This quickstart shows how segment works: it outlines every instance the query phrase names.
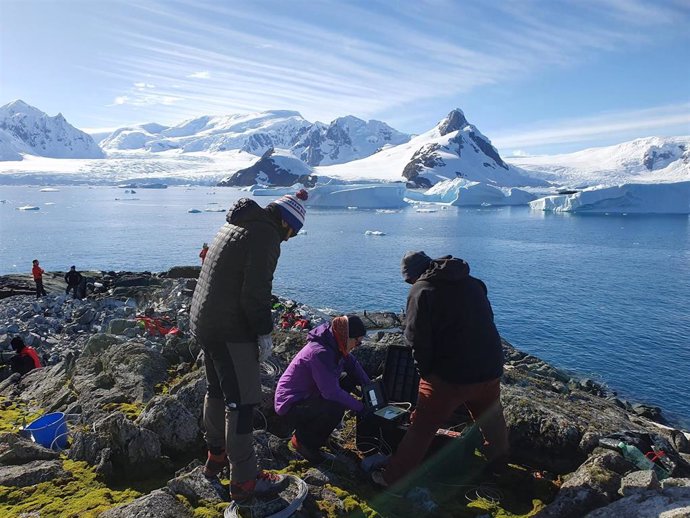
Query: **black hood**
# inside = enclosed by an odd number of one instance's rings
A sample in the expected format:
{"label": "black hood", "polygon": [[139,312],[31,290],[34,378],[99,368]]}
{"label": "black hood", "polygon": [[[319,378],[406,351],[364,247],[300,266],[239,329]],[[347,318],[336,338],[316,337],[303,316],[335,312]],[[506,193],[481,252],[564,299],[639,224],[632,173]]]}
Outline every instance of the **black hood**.
{"label": "black hood", "polygon": [[446,256],[433,260],[426,272],[419,277],[418,281],[424,281],[435,282],[439,281],[446,282],[459,282],[469,277],[470,268],[468,263],[461,259],[450,256]]}
{"label": "black hood", "polygon": [[227,213],[226,220],[229,224],[238,225],[251,221],[261,221],[270,222],[275,224],[274,218],[264,209],[257,204],[254,200],[247,198],[242,198],[236,202],[236,203]]}

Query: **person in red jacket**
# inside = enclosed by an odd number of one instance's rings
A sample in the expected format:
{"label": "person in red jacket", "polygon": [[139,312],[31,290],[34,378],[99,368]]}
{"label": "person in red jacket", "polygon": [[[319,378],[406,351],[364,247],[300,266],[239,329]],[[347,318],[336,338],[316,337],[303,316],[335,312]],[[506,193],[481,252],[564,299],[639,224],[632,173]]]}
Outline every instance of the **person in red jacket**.
{"label": "person in red jacket", "polygon": [[47,295],[47,294],[43,286],[42,275],[46,272],[39,266],[39,262],[36,258],[33,261],[32,273],[36,286],[36,297],[39,298],[43,295]]}
{"label": "person in red jacket", "polygon": [[16,372],[23,375],[34,369],[41,368],[42,365],[35,349],[25,344],[21,336],[16,336],[10,342],[11,346],[15,352],[15,356],[11,358],[10,363],[12,372]]}
{"label": "person in red jacket", "polygon": [[203,264],[209,248],[207,243],[203,243],[202,249],[201,250],[199,254],[199,257],[201,258],[202,266]]}

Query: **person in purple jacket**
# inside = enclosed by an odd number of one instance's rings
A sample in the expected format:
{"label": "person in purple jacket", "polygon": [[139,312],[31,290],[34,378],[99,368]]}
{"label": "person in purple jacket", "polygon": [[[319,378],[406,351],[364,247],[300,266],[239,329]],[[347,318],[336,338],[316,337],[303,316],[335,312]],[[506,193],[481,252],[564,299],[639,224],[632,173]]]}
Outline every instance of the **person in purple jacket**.
{"label": "person in purple jacket", "polygon": [[325,460],[319,448],[325,445],[331,433],[340,422],[346,409],[359,413],[365,409],[363,403],[351,395],[346,388],[353,389],[356,385],[363,386],[371,381],[359,363],[350,353],[362,340],[367,332],[362,321],[358,316],[348,315],[334,318],[330,323],[322,324],[309,333],[307,343],[294,358],[281,377],[276,388],[274,404],[276,413],[291,420],[296,429],[289,444],[290,448],[310,462],[317,464]]}

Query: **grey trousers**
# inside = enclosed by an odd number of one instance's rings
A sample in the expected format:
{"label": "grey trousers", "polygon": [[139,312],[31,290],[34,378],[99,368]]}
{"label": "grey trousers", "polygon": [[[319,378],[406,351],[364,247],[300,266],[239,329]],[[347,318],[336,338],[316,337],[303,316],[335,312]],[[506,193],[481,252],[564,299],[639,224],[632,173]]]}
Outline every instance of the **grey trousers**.
{"label": "grey trousers", "polygon": [[212,453],[225,449],[232,468],[232,483],[241,483],[256,478],[258,471],[257,463],[253,442],[253,409],[261,400],[260,366],[258,360],[258,347],[256,342],[243,342],[241,343],[225,343],[203,344],[206,376],[208,386],[204,404],[203,419],[207,446]]}

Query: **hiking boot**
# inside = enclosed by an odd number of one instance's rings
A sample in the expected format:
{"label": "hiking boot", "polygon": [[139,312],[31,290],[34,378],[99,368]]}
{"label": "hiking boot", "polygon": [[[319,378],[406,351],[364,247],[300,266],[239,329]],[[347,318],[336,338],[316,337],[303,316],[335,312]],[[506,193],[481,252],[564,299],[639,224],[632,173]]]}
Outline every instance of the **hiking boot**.
{"label": "hiking boot", "polygon": [[318,465],[324,462],[326,459],[323,453],[319,449],[315,449],[298,442],[297,438],[294,434],[288,444],[288,448],[299,455],[312,464]]}
{"label": "hiking boot", "polygon": [[230,491],[232,499],[236,502],[242,502],[250,499],[255,496],[275,494],[281,491],[287,479],[285,475],[280,475],[264,471],[260,471],[255,479],[240,483],[231,482]]}
{"label": "hiking boot", "polygon": [[227,457],[225,451],[223,451],[219,454],[212,454],[209,450],[207,460],[203,469],[203,475],[208,479],[213,479],[218,477],[218,476],[226,466],[229,466],[229,462]]}

